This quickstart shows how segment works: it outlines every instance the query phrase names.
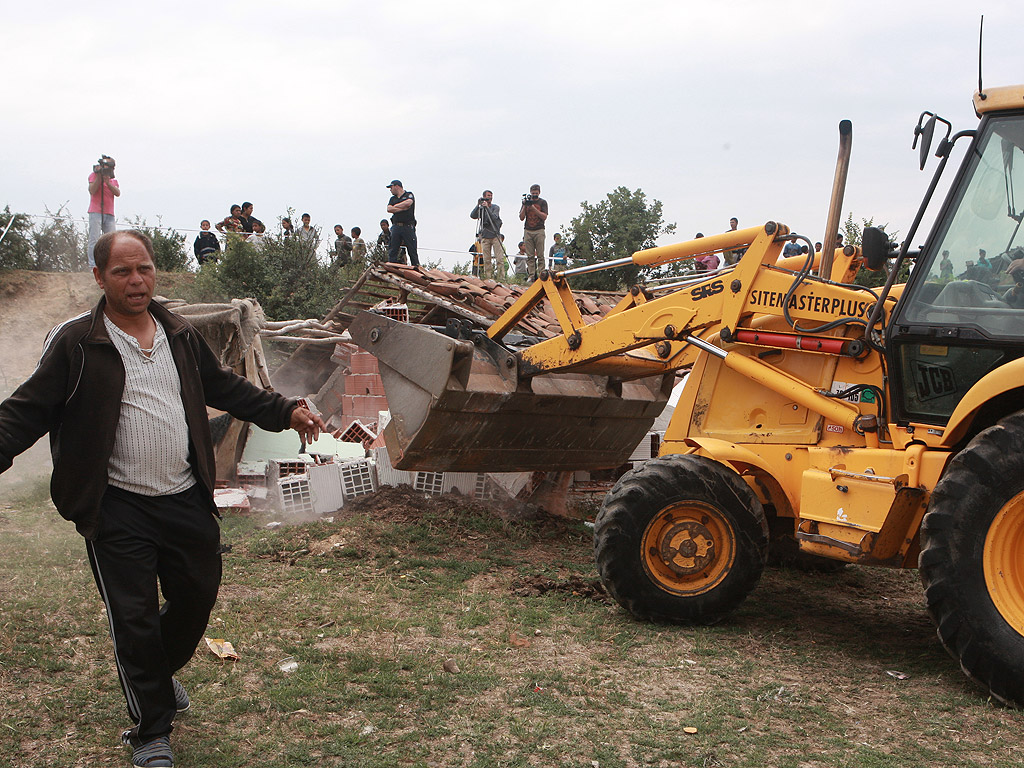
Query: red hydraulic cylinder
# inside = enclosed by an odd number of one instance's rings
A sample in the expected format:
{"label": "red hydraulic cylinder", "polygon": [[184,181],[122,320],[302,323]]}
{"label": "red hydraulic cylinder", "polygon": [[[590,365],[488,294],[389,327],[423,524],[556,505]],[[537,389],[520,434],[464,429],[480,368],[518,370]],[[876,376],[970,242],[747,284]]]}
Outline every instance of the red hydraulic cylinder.
{"label": "red hydraulic cylinder", "polygon": [[739,330],[733,335],[736,342],[779,348],[835,354],[844,354],[845,339],[826,337],[815,337],[778,333],[747,330]]}

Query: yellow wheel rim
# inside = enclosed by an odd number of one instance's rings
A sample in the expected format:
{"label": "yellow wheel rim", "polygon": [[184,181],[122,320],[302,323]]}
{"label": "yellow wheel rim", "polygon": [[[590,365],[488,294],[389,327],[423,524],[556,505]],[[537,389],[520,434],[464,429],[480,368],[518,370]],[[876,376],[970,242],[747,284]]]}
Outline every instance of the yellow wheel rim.
{"label": "yellow wheel rim", "polygon": [[736,537],[732,526],[716,507],[697,501],[689,501],[668,506],[655,515],[644,531],[641,543],[644,569],[653,582],[667,592],[681,596],[692,596],[706,593],[718,585],[730,571],[736,556]]}
{"label": "yellow wheel rim", "polygon": [[984,544],[983,559],[984,575],[988,592],[999,613],[1016,632],[1024,636],[1024,536],[1024,491],[1013,497],[997,513],[990,527]]}

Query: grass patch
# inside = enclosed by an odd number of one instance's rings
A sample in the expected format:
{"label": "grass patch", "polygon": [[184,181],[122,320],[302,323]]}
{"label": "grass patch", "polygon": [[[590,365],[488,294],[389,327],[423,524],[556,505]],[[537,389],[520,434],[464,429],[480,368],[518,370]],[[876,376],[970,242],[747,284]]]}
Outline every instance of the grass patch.
{"label": "grass patch", "polygon": [[[242,659],[224,664],[202,649],[179,677],[190,689],[194,709],[177,723],[173,741],[180,764],[191,766],[334,766],[418,766],[633,768],[640,766],[1011,766],[1024,762],[1017,738],[1024,714],[990,705],[943,653],[923,609],[917,574],[852,567],[831,576],[769,569],[753,594],[727,622],[713,627],[689,628],[637,623],[614,604],[598,585],[588,531],[573,522],[503,519],[492,509],[453,496],[427,501],[398,498],[352,506],[329,522],[266,529],[258,518],[235,517],[224,520],[225,579],[208,635],[232,640]],[[6,562],[0,580],[0,766],[125,765],[128,752],[117,744],[117,733],[129,724],[113,667],[109,638],[80,537],[53,510],[42,488],[0,503],[0,545]]]}

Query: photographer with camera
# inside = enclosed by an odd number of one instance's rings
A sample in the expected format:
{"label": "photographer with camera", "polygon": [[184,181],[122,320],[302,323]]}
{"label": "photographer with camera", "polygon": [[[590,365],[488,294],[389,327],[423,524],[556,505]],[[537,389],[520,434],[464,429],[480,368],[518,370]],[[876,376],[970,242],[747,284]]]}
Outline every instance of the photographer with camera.
{"label": "photographer with camera", "polygon": [[107,155],[101,155],[88,178],[88,187],[90,195],[89,216],[88,263],[90,268],[95,267],[94,254],[94,247],[101,234],[115,231],[114,198],[121,195],[118,182],[115,178],[115,160]]}
{"label": "photographer with camera", "polygon": [[500,229],[502,224],[500,216],[500,207],[492,203],[493,195],[492,190],[484,190],[476,206],[470,213],[471,218],[478,221],[477,236],[481,246],[483,270],[481,277],[504,280],[506,276],[506,254],[500,238]]}
{"label": "photographer with camera", "polygon": [[540,184],[535,184],[530,187],[530,193],[524,196],[519,216],[520,220],[525,222],[524,233],[524,242],[527,255],[527,268],[529,280],[534,281],[538,278],[539,265],[544,265],[544,254],[545,222],[548,216],[548,202],[540,197]]}

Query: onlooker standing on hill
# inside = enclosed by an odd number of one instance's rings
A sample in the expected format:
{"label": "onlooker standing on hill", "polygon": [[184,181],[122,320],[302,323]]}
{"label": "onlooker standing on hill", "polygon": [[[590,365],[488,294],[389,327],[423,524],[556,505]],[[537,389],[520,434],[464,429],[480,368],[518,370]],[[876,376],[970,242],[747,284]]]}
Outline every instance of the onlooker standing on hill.
{"label": "onlooker standing on hill", "polygon": [[253,223],[258,220],[252,216],[254,205],[250,202],[244,202],[241,206],[240,213],[238,217],[241,227],[242,232],[249,233],[254,232]]}
{"label": "onlooker standing on hill", "polygon": [[554,242],[549,251],[548,257],[549,259],[549,269],[554,270],[563,270],[567,264],[566,250],[560,232],[553,235]]}
{"label": "onlooker standing on hill", "polygon": [[120,196],[119,182],[115,179],[115,159],[102,154],[88,178],[88,187],[90,195],[89,216],[88,263],[90,268],[95,266],[94,255],[94,247],[101,234],[115,231],[114,198]]}
{"label": "onlooker standing on hill", "polygon": [[220,251],[220,245],[216,236],[210,231],[211,225],[209,221],[204,219],[201,223],[201,230],[194,242],[194,253],[198,264],[201,266],[209,261],[217,261]]}
{"label": "onlooker standing on hill", "polygon": [[401,181],[396,179],[388,185],[392,193],[387,206],[387,211],[392,214],[392,229],[388,255],[388,263],[400,263],[399,250],[401,246],[405,245],[411,264],[415,267],[419,267],[416,232],[415,199],[411,191],[405,190]]}
{"label": "onlooker standing on hill", "polygon": [[367,250],[366,242],[361,238],[361,227],[354,227],[351,229],[352,239],[352,261],[358,263],[365,265]]}
{"label": "onlooker standing on hill", "polygon": [[524,240],[527,257],[528,276],[530,280],[536,280],[538,276],[539,266],[544,264],[545,222],[548,216],[548,202],[540,197],[540,184],[533,184],[530,189],[530,194],[524,197],[519,216],[520,220],[525,222],[524,235]]}
{"label": "onlooker standing on hill", "polygon": [[386,219],[381,219],[380,224],[381,232],[379,233],[371,254],[371,263],[376,264],[381,263],[386,261],[389,248],[391,235],[390,222]]}
{"label": "onlooker standing on hill", "polygon": [[252,220],[253,233],[249,235],[246,242],[255,248],[261,248],[267,243],[268,239],[265,233],[265,226],[262,221],[253,217]]}
{"label": "onlooker standing on hill", "polygon": [[471,275],[482,279],[486,277],[481,243],[479,239],[475,239],[467,251],[471,256]]}
{"label": "onlooker standing on hill", "polygon": [[315,246],[318,242],[319,238],[317,229],[311,225],[311,218],[309,213],[303,213],[301,217],[302,225],[295,233],[299,240],[305,242],[312,242]]}
{"label": "onlooker standing on hill", "polygon": [[[725,250],[722,252],[724,261],[726,266],[732,265],[736,264],[740,257],[746,252],[746,248],[739,248],[731,250]],[[738,220],[735,216],[730,219],[730,229],[726,232],[736,231],[738,227]]]}
{"label": "onlooker standing on hill", "polygon": [[520,277],[526,277],[528,273],[528,260],[525,249],[525,243],[520,241],[518,245],[518,252],[514,257],[514,274]]}
{"label": "onlooker standing on hill", "polygon": [[319,244],[320,234],[319,229],[310,224],[311,218],[309,213],[303,213],[301,217],[302,224],[299,228],[295,230],[295,236],[302,247],[303,252],[309,256],[315,258],[317,249]]}
{"label": "onlooker standing on hill", "polygon": [[500,216],[500,207],[492,202],[494,193],[490,190],[484,190],[476,206],[470,213],[470,217],[479,222],[477,234],[480,244],[483,270],[481,276],[485,278],[504,279],[506,274],[505,261],[505,253],[500,238],[500,231],[502,224]]}
{"label": "onlooker standing on hill", "polygon": [[343,226],[339,224],[334,226],[334,231],[336,235],[335,247],[334,251],[335,255],[335,263],[339,266],[346,266],[351,262],[353,243],[352,238],[344,234]]}
{"label": "onlooker standing on hill", "polygon": [[237,233],[242,231],[241,218],[241,206],[234,204],[230,206],[230,215],[215,225],[217,231],[222,233],[229,232],[233,232]]}

